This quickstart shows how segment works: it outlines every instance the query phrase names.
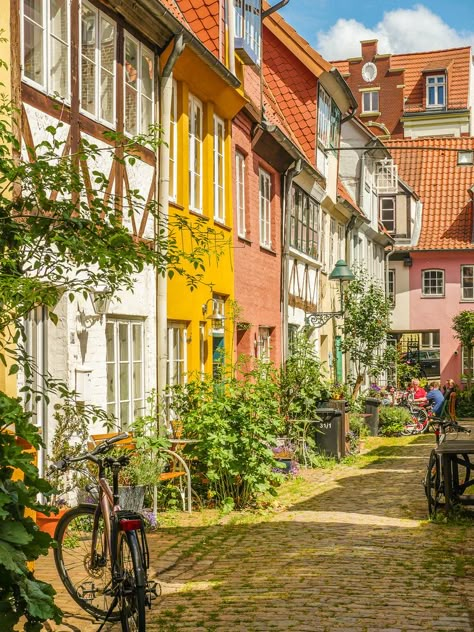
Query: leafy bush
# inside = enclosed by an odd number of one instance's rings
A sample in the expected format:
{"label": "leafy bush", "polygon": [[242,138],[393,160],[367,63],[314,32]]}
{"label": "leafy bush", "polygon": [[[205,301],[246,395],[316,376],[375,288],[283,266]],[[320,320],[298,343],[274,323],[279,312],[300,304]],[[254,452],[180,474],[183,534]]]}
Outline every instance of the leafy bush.
{"label": "leafy bush", "polygon": [[192,452],[202,469],[202,477],[208,481],[208,491],[218,505],[241,508],[254,504],[259,495],[265,493],[276,494],[275,488],[281,477],[273,471],[276,464],[271,447],[276,445],[276,437],[283,432],[284,425],[279,409],[279,385],[276,372],[270,364],[257,362],[255,367],[245,372],[239,371],[239,380],[236,376],[235,367],[224,371],[220,379],[193,380],[184,386],[175,386],[172,390],[172,408],[183,426],[183,436],[199,440],[192,447]]}
{"label": "leafy bush", "polygon": [[407,423],[411,421],[411,417],[408,409],[401,407],[382,406],[379,410],[379,434],[383,436],[395,436],[400,434]]}
{"label": "leafy bush", "polygon": [[[42,629],[42,621],[53,619],[59,624],[61,620],[61,611],[54,605],[53,598],[55,591],[51,586],[36,579],[27,565],[27,561],[33,561],[46,554],[52,541],[49,535],[38,530],[32,518],[25,515],[26,510],[48,511],[48,507],[38,502],[37,497],[40,492],[47,497],[52,493],[51,485],[39,477],[38,471],[33,462],[34,454],[24,451],[17,438],[21,439],[38,449],[42,443],[36,428],[31,422],[31,415],[22,409],[20,400],[11,398],[0,392],[0,619],[5,630],[12,630],[23,615],[27,619],[23,629],[29,632],[35,632]],[[14,477],[14,469],[22,475],[18,478]]]}
{"label": "leafy bush", "polygon": [[474,417],[474,389],[473,387],[470,389],[465,389],[457,393],[456,410],[457,416],[461,418]]}

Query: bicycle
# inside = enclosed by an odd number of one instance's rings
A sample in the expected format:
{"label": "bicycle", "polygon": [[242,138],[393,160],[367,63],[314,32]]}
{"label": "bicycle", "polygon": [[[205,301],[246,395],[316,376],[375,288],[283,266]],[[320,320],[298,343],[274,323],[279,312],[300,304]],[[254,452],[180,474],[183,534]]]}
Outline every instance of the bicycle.
{"label": "bicycle", "polygon": [[402,393],[397,399],[398,405],[407,408],[410,414],[411,418],[410,422],[407,422],[401,433],[403,436],[407,436],[421,434],[427,432],[429,427],[429,417],[430,419],[429,410],[424,406],[416,405],[410,397],[410,394],[406,393]]}
{"label": "bicycle", "polygon": [[[430,518],[436,515],[438,508],[444,504],[444,483],[442,475],[441,458],[437,453],[436,448],[431,450],[427,468],[423,482],[425,493],[428,503],[428,513]],[[446,441],[448,433],[455,434],[454,440],[459,432],[470,434],[471,430],[462,426],[456,422],[449,420],[438,419],[430,420],[429,426],[433,426],[437,447]],[[456,493],[461,495],[470,482],[471,464],[467,454],[460,454],[456,456],[456,462],[458,474],[456,485]],[[461,476],[459,476],[459,468],[461,468]]]}
{"label": "bicycle", "polygon": [[[129,458],[126,454],[118,457],[104,455],[117,443],[129,437],[128,433],[122,433],[103,442],[92,450],[73,457],[66,457],[51,467],[63,473],[73,464],[83,461],[89,461],[98,467],[98,504],[81,504],[65,513],[58,522],[54,537],[58,545],[54,552],[54,559],[59,576],[67,591],[80,607],[99,620],[103,620],[99,630],[109,621],[121,621],[122,632],[144,632],[146,628],[145,612],[156,595],[156,582],[147,581],[147,570],[149,566],[149,553],[142,515],[119,508],[118,480],[120,469],[128,463]],[[112,472],[112,489],[105,475],[107,468]]]}

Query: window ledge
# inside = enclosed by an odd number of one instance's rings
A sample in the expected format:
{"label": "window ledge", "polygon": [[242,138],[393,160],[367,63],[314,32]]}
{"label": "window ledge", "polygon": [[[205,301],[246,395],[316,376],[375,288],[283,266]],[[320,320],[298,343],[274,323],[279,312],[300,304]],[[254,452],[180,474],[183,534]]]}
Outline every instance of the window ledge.
{"label": "window ledge", "polygon": [[226,224],[220,220],[214,218],[214,224],[219,227],[227,231],[231,231],[231,227]]}
{"label": "window ledge", "polygon": [[359,115],[359,117],[367,117],[374,116],[378,116],[382,113],[379,111],[367,111],[365,112],[361,112]]}
{"label": "window ledge", "polygon": [[244,236],[240,235],[238,235],[238,240],[247,244],[250,245],[252,244],[252,241],[248,238]]}
{"label": "window ledge", "polygon": [[177,203],[174,199],[169,199],[169,206],[170,206],[179,210],[184,210],[184,206],[181,206],[183,205]]}
{"label": "window ledge", "polygon": [[445,294],[439,295],[427,295],[421,294],[421,298],[424,299],[440,299],[445,298]]}
{"label": "window ledge", "polygon": [[469,298],[471,299],[460,299],[459,303],[472,303],[474,302],[474,298]]}
{"label": "window ledge", "polygon": [[202,219],[206,221],[209,221],[209,217],[205,215],[201,212],[196,210],[190,209],[189,208],[189,213],[192,215]]}
{"label": "window ledge", "polygon": [[260,244],[260,250],[263,251],[267,252],[275,256],[277,255],[277,252],[273,249],[271,247]]}

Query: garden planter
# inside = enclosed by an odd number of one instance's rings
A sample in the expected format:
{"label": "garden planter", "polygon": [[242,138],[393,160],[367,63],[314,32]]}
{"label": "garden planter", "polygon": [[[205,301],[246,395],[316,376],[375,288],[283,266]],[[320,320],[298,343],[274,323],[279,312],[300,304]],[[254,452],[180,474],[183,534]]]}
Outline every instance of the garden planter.
{"label": "garden planter", "polygon": [[139,512],[144,508],[145,486],[141,485],[135,486],[119,486],[119,504],[122,509]]}
{"label": "garden planter", "polygon": [[378,436],[379,420],[379,409],[381,405],[381,400],[376,398],[366,398],[365,403],[365,421],[369,429],[370,436]]}
{"label": "garden planter", "polygon": [[56,514],[52,514],[49,516],[41,512],[36,512],[36,523],[40,531],[47,533],[52,537],[54,537],[54,534],[58,521],[67,510],[68,509],[62,509]]}

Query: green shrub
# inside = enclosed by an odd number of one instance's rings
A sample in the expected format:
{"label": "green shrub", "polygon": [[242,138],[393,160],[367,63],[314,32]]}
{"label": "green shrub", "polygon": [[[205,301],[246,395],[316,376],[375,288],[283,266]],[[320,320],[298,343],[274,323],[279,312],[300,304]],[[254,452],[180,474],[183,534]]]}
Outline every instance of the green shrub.
{"label": "green shrub", "polygon": [[407,423],[411,421],[411,417],[408,409],[401,407],[382,406],[379,410],[379,434],[383,436],[394,436],[399,435]]}
{"label": "green shrub", "polygon": [[256,362],[255,367],[245,371],[237,371],[232,366],[227,372],[224,368],[219,379],[191,380],[185,385],[172,387],[172,408],[182,424],[184,437],[198,439],[197,444],[189,446],[202,471],[203,479],[208,482],[208,493],[219,506],[241,508],[254,504],[260,494],[268,493],[275,494],[275,488],[282,477],[273,471],[276,465],[272,448],[285,426],[279,410],[279,384],[276,372],[271,364]]}
{"label": "green shrub", "polygon": [[474,417],[474,388],[467,389],[458,392],[457,396],[456,405],[456,410],[457,416],[461,418]]}

